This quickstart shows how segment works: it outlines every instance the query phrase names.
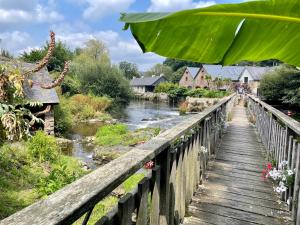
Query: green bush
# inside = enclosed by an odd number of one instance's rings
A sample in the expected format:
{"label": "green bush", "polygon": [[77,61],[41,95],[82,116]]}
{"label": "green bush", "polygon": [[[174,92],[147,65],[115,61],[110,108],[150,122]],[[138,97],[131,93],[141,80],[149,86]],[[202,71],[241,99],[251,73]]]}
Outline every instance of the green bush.
{"label": "green bush", "polygon": [[191,97],[195,97],[214,98],[222,98],[229,95],[231,93],[227,91],[214,90],[210,90],[198,88],[199,89],[193,89],[186,92],[186,95]]}
{"label": "green bush", "polygon": [[37,187],[38,185],[38,191],[40,195],[45,196],[46,196],[60,189],[66,185],[73,182],[74,181],[84,175],[84,171],[82,170],[80,165],[76,159],[67,156],[63,156],[61,155],[58,161],[52,165],[52,168],[48,176],[42,177],[39,181]]}
{"label": "green bush", "polygon": [[29,153],[32,157],[37,158],[40,162],[49,161],[53,161],[57,159],[58,155],[58,146],[54,137],[46,135],[43,131],[39,131],[27,142]]}

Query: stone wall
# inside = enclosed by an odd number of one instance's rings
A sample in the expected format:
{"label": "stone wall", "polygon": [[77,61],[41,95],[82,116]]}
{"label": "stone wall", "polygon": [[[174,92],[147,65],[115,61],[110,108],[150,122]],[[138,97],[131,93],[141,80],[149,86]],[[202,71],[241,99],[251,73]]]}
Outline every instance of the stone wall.
{"label": "stone wall", "polygon": [[188,97],[186,98],[187,108],[187,112],[200,112],[204,110],[204,109],[213,105],[219,102],[221,100],[217,98],[200,98]]}
{"label": "stone wall", "polygon": [[53,105],[51,109],[51,110],[45,114],[44,125],[44,130],[46,134],[50,135],[54,135],[54,116]]}

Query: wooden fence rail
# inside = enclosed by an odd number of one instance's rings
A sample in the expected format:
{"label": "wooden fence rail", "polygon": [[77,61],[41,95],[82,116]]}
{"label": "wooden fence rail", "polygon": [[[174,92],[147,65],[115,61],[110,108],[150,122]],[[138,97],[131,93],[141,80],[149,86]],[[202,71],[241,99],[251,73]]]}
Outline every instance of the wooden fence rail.
{"label": "wooden fence rail", "polygon": [[286,161],[288,162],[287,167],[295,172],[295,180],[294,185],[291,185],[282,195],[282,200],[288,203],[289,210],[292,211],[292,215],[297,225],[300,224],[300,200],[299,196],[300,170],[300,123],[286,115],[278,110],[254,97],[249,95],[248,98],[248,108],[251,115],[250,116],[255,123],[259,136],[267,151],[267,159],[278,167],[279,163]]}
{"label": "wooden fence rail", "polygon": [[211,107],[159,135],[148,142],[136,148],[60,190],[51,195],[46,199],[38,202],[24,209],[1,221],[0,225],[28,225],[37,224],[42,225],[65,224],[72,224],[84,215],[83,225],[87,224],[97,203],[110,195],[112,191],[120,185],[129,177],[142,168],[147,161],[153,160],[155,165],[150,174],[139,182],[136,189],[127,194],[118,201],[118,205],[105,216],[99,219],[95,224],[100,225],[114,224],[119,225],[131,225],[133,219],[136,225],[176,225],[180,223],[185,215],[185,211],[198,185],[204,177],[208,161],[212,155],[216,154],[218,144],[226,118],[233,105],[235,93]]}

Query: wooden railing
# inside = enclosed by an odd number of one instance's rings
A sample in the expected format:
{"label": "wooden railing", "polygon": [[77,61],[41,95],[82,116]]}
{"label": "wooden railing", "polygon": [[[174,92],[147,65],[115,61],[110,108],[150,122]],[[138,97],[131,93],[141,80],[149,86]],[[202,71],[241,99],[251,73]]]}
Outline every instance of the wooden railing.
{"label": "wooden railing", "polygon": [[187,205],[190,201],[194,192],[204,177],[208,161],[212,155],[216,154],[218,144],[226,118],[232,107],[235,97],[234,93],[213,106],[198,114],[194,115],[182,123],[162,133],[148,142],[136,148],[116,159],[51,195],[46,199],[38,202],[24,209],[1,221],[0,225],[34,225],[71,224],[84,216],[82,224],[87,224],[95,206],[128,178],[139,170],[150,160],[154,160],[154,167],[150,173],[138,183],[137,188],[124,196],[119,200],[117,206],[104,217],[98,218],[97,225],[111,224],[120,225],[130,225],[134,214],[137,225],[147,225],[150,221],[150,225],[170,225],[179,224],[183,219]]}
{"label": "wooden railing", "polygon": [[299,195],[300,171],[300,123],[255,97],[248,95],[248,108],[250,113],[250,117],[256,125],[257,130],[261,140],[267,152],[267,158],[270,162],[272,161],[277,166],[283,161],[287,161],[288,163],[287,167],[295,172],[295,178],[294,185],[290,186],[281,196],[282,200],[288,203],[288,207],[292,212],[293,219],[296,221],[296,224],[300,224],[300,201]]}

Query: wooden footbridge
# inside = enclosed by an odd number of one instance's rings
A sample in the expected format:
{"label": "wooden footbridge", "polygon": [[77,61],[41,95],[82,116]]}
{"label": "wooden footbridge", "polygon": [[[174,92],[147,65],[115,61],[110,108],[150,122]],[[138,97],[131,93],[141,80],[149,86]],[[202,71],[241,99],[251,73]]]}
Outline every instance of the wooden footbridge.
{"label": "wooden footbridge", "polygon": [[[194,116],[173,128],[168,130],[144,144],[51,195],[46,199],[36,203],[1,221],[0,225],[33,225],[72,224],[81,218],[82,224],[111,225],[176,225],[180,224],[193,225],[247,225],[262,224],[267,225],[300,224],[299,189],[300,145],[298,144],[300,133],[300,124],[279,111],[251,96],[246,99],[247,107],[237,104],[237,95],[231,95],[217,104]],[[116,206],[102,218],[93,211],[94,207],[129,177],[141,169],[148,160],[154,160],[154,167],[144,179],[140,181],[136,188],[121,198]],[[264,181],[261,176],[262,166],[268,161],[272,161],[276,166],[283,161],[288,161],[288,168],[295,171],[295,181],[287,190],[280,195],[276,194],[270,181]],[[91,218],[99,220],[95,223],[91,223]]]}

